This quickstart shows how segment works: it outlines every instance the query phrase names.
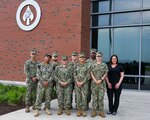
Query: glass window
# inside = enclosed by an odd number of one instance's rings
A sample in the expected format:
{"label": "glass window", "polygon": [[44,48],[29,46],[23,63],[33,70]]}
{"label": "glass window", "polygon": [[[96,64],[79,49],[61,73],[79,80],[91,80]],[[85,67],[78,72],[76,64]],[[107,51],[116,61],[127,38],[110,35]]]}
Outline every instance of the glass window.
{"label": "glass window", "polygon": [[100,13],[104,12],[108,12],[110,8],[109,5],[110,5],[110,1],[108,0],[101,0],[103,1],[95,2],[97,1],[92,2],[92,11],[93,13],[102,12]]}
{"label": "glass window", "polygon": [[141,74],[143,75],[150,76],[150,51],[149,53],[150,49],[150,46],[149,48],[150,42],[150,27],[145,27],[143,28],[142,43],[142,50],[141,51],[142,55],[141,62],[142,60],[141,67]]}
{"label": "glass window", "polygon": [[143,8],[150,8],[150,0],[143,0]]}
{"label": "glass window", "polygon": [[99,12],[99,2],[92,2],[92,13],[95,13]]}
{"label": "glass window", "polygon": [[114,25],[120,25],[133,24],[139,24],[140,22],[140,12],[136,12],[132,13],[128,13],[118,14],[114,14]]}
{"label": "glass window", "polygon": [[125,71],[125,74],[132,75],[138,75],[139,73],[139,51],[140,35],[140,28],[136,28],[138,27],[134,28],[118,28],[114,29],[114,54],[117,54],[119,58],[119,62],[122,63]]}
{"label": "glass window", "polygon": [[98,51],[100,51],[104,54],[103,59],[103,61],[108,62],[110,58],[111,52],[110,54],[111,50],[112,36],[112,30],[110,29],[99,29],[98,32]]}
{"label": "glass window", "polygon": [[110,8],[111,10],[110,6],[111,8],[110,4],[110,1],[106,0],[104,1],[100,1],[99,4],[99,12],[102,12],[100,13],[105,12],[111,11]]}
{"label": "glass window", "polygon": [[98,29],[92,29],[92,35],[91,48],[96,48],[97,50],[98,38]]}
{"label": "glass window", "polygon": [[[96,48],[104,54],[103,59],[104,62],[108,62],[112,53],[118,55],[119,59],[119,61],[122,65],[124,69],[126,77],[124,79],[123,84],[123,88],[136,89],[138,89],[138,84],[140,79],[140,86],[142,90],[150,90],[150,46],[149,48],[150,42],[150,26],[134,27],[128,27],[116,28],[117,25],[134,25],[144,23],[150,23],[150,9],[150,0],[98,0],[94,2],[93,2],[92,7],[93,5],[92,12],[94,13],[98,13],[96,12],[102,13],[111,11],[115,11],[117,12],[127,10],[131,10],[142,9],[141,7],[148,10],[137,12],[112,13],[106,14],[96,15],[92,15],[92,26],[98,26],[102,29],[96,29],[92,29],[91,37],[92,41],[91,42],[91,46],[92,48]],[[103,29],[100,27],[104,27],[102,26],[110,26],[115,28],[107,28]],[[140,56],[140,52],[141,54],[141,58],[139,58]],[[127,75],[132,75],[130,76]]]}
{"label": "glass window", "polygon": [[150,90],[150,78],[141,78],[141,90]]}
{"label": "glass window", "polygon": [[98,15],[93,15],[92,18],[92,26],[95,27],[93,26],[98,26]]}
{"label": "glass window", "polygon": [[98,22],[99,26],[108,26],[109,24],[109,16],[111,15],[100,15],[99,18],[99,24]]}
{"label": "glass window", "polygon": [[113,6],[114,4],[114,9],[115,11],[122,10],[129,10],[136,9],[140,9],[140,4],[141,0],[114,0]]}
{"label": "glass window", "polygon": [[143,23],[150,23],[150,11],[146,11],[144,12],[143,13]]}
{"label": "glass window", "polygon": [[137,91],[138,87],[138,83],[137,85],[138,77],[124,77],[123,84],[123,88],[128,89],[136,89]]}

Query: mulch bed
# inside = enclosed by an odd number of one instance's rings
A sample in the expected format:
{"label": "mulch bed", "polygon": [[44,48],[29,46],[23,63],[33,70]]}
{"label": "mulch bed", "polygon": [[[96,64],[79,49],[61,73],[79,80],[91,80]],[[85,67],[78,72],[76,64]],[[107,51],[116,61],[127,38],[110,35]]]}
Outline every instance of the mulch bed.
{"label": "mulch bed", "polygon": [[0,115],[1,115],[11,112],[24,108],[25,108],[25,105],[24,104],[20,104],[15,106],[11,106],[7,104],[3,103],[0,103]]}

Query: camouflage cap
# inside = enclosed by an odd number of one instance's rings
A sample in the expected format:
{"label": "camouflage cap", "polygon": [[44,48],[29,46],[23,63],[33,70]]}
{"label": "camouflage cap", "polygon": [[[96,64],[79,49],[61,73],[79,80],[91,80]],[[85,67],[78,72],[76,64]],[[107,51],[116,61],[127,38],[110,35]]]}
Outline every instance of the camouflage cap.
{"label": "camouflage cap", "polygon": [[96,56],[103,56],[102,52],[98,52],[97,51]]}
{"label": "camouflage cap", "polygon": [[91,53],[96,53],[98,51],[94,48],[92,48],[91,51]]}
{"label": "camouflage cap", "polygon": [[72,54],[72,56],[78,56],[78,52],[74,51]]}
{"label": "camouflage cap", "polygon": [[85,53],[83,52],[82,51],[79,55],[79,59],[80,58],[84,57],[85,59]]}
{"label": "camouflage cap", "polygon": [[61,59],[64,60],[68,60],[68,56],[64,55],[63,54]]}
{"label": "camouflage cap", "polygon": [[31,50],[30,53],[35,54],[37,54],[37,52],[34,48],[34,50]]}
{"label": "camouflage cap", "polygon": [[58,51],[57,51],[53,53],[52,56],[53,57],[58,57]]}
{"label": "camouflage cap", "polygon": [[49,57],[47,56],[52,57],[50,53],[46,53],[45,56],[45,57]]}

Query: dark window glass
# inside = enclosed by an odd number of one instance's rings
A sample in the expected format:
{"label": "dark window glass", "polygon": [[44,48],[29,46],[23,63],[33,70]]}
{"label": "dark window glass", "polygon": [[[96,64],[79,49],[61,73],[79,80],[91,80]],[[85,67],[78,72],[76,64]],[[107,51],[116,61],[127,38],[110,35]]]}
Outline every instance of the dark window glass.
{"label": "dark window glass", "polygon": [[114,7],[113,5],[115,11],[122,10],[129,10],[136,9],[140,9],[140,4],[141,0],[114,0],[114,4],[113,2]]}
{"label": "dark window glass", "polygon": [[96,48],[97,50],[98,38],[98,29],[93,29],[92,32],[92,37],[91,48]]}
{"label": "dark window glass", "polygon": [[128,13],[118,14],[114,14],[114,25],[120,25],[133,24],[139,24],[140,22],[140,12],[136,12],[132,13]]}
{"label": "dark window glass", "polygon": [[92,2],[92,13],[95,13],[99,12],[99,2]]}
{"label": "dark window glass", "polygon": [[150,51],[149,53],[150,49],[150,46],[149,48],[150,44],[150,27],[145,27],[143,28],[142,43],[142,50],[141,51],[142,55],[141,62],[142,60],[141,67],[141,74],[143,75],[150,76]]}
{"label": "dark window glass", "polygon": [[92,18],[92,24],[93,28],[94,26],[98,26],[98,16],[97,15],[93,15]]}
{"label": "dark window glass", "polygon": [[138,27],[134,28],[118,28],[114,29],[114,53],[118,55],[120,61],[123,65],[125,70],[125,74],[132,75],[138,75],[139,73],[139,48],[140,44],[139,46],[140,40],[140,28],[136,28]]}
{"label": "dark window glass", "polygon": [[141,78],[141,83],[140,81],[141,85],[141,90],[150,90],[150,78]]}
{"label": "dark window glass", "polygon": [[138,87],[138,83],[137,85],[138,77],[124,77],[123,84],[123,88],[128,89],[136,89],[137,91]]}

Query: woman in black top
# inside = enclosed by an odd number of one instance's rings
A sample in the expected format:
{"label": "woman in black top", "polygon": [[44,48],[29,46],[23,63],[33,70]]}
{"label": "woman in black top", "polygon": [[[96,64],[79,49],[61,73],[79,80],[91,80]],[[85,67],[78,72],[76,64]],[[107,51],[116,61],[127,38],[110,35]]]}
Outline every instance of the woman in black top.
{"label": "woman in black top", "polygon": [[109,112],[106,114],[110,114],[115,115],[117,114],[117,112],[119,106],[119,102],[120,96],[122,89],[122,83],[124,76],[124,72],[122,66],[118,64],[118,59],[117,55],[112,55],[110,59],[110,64],[108,66],[109,71],[108,72],[108,76],[106,77],[107,87],[107,91],[109,106]]}

